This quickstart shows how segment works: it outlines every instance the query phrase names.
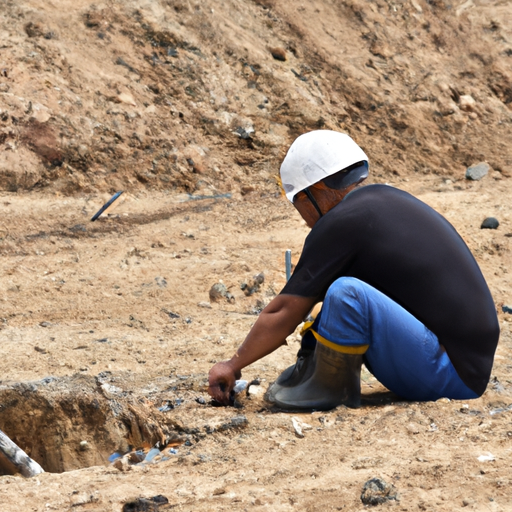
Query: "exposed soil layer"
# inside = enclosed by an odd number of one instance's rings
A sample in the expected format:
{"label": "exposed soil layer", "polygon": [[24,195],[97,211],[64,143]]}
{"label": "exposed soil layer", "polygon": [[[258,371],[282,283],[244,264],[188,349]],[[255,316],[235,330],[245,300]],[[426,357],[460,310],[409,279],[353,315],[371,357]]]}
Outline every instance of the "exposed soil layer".
{"label": "exposed soil layer", "polygon": [[[51,472],[61,472],[109,463],[109,457],[115,453],[126,454],[137,448],[145,448],[157,445],[164,447],[171,441],[179,441],[178,430],[183,430],[164,418],[155,407],[150,407],[145,403],[133,399],[130,392],[115,386],[116,380],[108,371],[93,377],[77,374],[69,378],[48,377],[39,381],[35,381],[3,385],[0,391],[0,423],[4,432],[33,459],[38,461],[45,470]],[[128,379],[122,378],[123,384]]]}

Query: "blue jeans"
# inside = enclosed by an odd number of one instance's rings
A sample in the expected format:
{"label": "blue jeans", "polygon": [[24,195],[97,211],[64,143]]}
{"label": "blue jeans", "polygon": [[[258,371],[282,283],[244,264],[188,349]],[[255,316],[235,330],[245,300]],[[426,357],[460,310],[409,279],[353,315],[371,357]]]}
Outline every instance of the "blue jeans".
{"label": "blue jeans", "polygon": [[[322,308],[312,327],[312,331],[317,341],[341,352],[358,354],[362,354],[367,367],[382,384],[398,395],[407,399],[421,401],[436,400],[443,397],[455,399],[467,399],[478,398],[477,394],[465,385],[458,375],[446,352],[439,343],[437,337],[418,320],[390,298],[366,283],[351,277],[342,277],[331,285],[325,297]],[[305,335],[304,342],[308,342]]]}

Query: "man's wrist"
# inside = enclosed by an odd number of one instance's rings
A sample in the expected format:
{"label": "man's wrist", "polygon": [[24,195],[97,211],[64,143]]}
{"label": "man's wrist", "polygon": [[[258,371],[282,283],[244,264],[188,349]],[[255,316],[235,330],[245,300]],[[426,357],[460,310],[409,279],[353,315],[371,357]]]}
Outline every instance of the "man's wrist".
{"label": "man's wrist", "polygon": [[230,360],[226,361],[226,362],[232,370],[234,374],[235,373],[240,372],[244,366],[242,365],[241,364],[241,360],[240,356],[237,351]]}

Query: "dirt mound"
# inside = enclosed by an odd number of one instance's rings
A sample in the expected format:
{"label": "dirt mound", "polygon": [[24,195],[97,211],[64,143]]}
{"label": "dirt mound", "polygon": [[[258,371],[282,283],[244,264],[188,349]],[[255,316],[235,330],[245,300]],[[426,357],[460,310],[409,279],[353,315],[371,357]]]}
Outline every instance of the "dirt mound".
{"label": "dirt mound", "polygon": [[46,187],[66,193],[123,189],[152,188],[190,191],[277,192],[277,168],[286,148],[298,134],[317,128],[347,130],[369,153],[378,176],[398,175],[405,180],[410,173],[433,173],[461,176],[466,166],[486,159],[497,172],[512,173],[512,158],[506,144],[511,135],[512,106],[512,16],[506,3],[494,5],[471,1],[457,6],[448,0],[399,2],[349,0],[333,4],[321,1],[304,4],[263,1],[195,3],[181,0],[130,1],[95,5],[82,1],[60,0],[48,7],[35,2],[4,2],[0,70],[0,186],[4,191]]}

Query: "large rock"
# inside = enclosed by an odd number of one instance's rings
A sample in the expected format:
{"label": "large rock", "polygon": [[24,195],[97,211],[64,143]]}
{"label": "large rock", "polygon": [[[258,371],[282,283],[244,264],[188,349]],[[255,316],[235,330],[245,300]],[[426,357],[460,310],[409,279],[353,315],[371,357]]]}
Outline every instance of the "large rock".
{"label": "large rock", "polygon": [[487,175],[491,168],[489,164],[485,162],[480,162],[468,168],[466,172],[466,179],[476,181],[480,180]]}

